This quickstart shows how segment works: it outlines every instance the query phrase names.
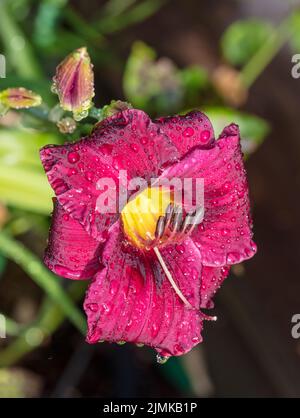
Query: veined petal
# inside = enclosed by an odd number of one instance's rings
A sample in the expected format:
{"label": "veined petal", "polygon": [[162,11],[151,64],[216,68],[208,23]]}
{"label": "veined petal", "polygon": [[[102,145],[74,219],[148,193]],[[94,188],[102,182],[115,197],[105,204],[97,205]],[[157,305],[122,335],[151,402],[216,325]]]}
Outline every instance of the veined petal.
{"label": "veined petal", "polygon": [[[40,153],[42,162],[50,183],[55,192],[59,202],[72,217],[80,222],[91,236],[101,241],[106,240],[108,228],[120,217],[117,211],[119,202],[118,197],[120,188],[127,189],[128,181],[138,176],[147,181],[156,176],[163,165],[176,158],[177,152],[174,146],[160,131],[144,112],[136,110],[127,110],[105,120],[98,125],[91,137],[83,139],[74,144],[68,144],[61,146],[48,146],[43,148]],[[116,206],[103,213],[101,205],[101,196],[103,196],[105,183],[111,192],[111,198],[115,200]],[[131,188],[128,192],[128,198],[136,190]],[[121,169],[124,173],[124,178],[120,176]]]}
{"label": "veined petal", "polygon": [[235,264],[252,257],[256,251],[256,247],[252,240],[252,220],[250,214],[248,187],[240,144],[239,131],[237,125],[229,125],[223,132],[213,148],[207,149],[196,148],[178,163],[173,165],[163,173],[162,177],[171,178],[175,177],[182,178],[204,178],[204,219],[195,229],[191,236],[200,250],[204,265],[216,267]]}
{"label": "veined petal", "polygon": [[100,266],[99,256],[101,255],[102,246],[99,242],[86,233],[83,227],[68,214],[64,210],[57,200],[54,204],[54,209],[52,217],[52,223],[50,231],[48,245],[45,254],[44,261],[48,268],[56,274],[63,277],[71,279],[86,279],[90,278],[99,270]]}
{"label": "veined petal", "polygon": [[181,157],[196,146],[207,148],[211,146],[214,142],[214,133],[212,125],[207,116],[198,111],[193,111],[183,116],[178,115],[169,117],[164,117],[155,121],[160,126],[162,131],[170,138],[176,147]]}
{"label": "veined petal", "polygon": [[178,355],[184,354],[201,341],[201,334],[203,316],[199,310],[200,302],[200,288],[201,266],[200,252],[189,238],[179,246],[169,246],[162,250],[162,254],[167,265],[182,292],[194,308],[190,309],[186,307],[176,294],[166,277],[154,253],[145,254],[124,243],[124,238],[118,222],[112,227],[109,238],[105,245],[102,259],[104,267],[95,277],[88,290],[84,306],[88,319],[88,332],[87,341],[92,344],[102,340],[114,342],[125,341],[149,345],[165,356]]}
{"label": "veined petal", "polygon": [[96,125],[94,130],[93,135],[103,146],[103,152],[110,157],[111,164],[115,166],[119,169],[127,170],[130,178],[134,178],[139,176],[147,180],[158,175],[163,167],[176,161],[179,155],[177,150],[171,139],[163,132],[158,124],[152,122],[148,115],[144,111],[133,109],[129,109],[118,113],[109,118],[105,119]]}

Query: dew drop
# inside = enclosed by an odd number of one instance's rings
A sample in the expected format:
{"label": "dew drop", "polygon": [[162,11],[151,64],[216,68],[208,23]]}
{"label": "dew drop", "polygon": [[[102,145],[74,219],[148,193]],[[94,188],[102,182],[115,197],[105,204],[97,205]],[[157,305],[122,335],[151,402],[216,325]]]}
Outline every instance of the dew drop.
{"label": "dew drop", "polygon": [[194,135],[194,129],[190,127],[187,127],[183,132],[183,136],[186,137],[192,137],[190,136]]}
{"label": "dew drop", "polygon": [[68,153],[68,158],[67,156],[69,163],[71,163],[73,164],[79,161],[80,157],[80,155],[76,152],[72,152]]}
{"label": "dew drop", "polygon": [[164,364],[168,361],[169,357],[163,356],[159,354],[157,354],[156,359],[157,363],[160,364]]}
{"label": "dew drop", "polygon": [[87,309],[88,309],[93,312],[97,312],[98,310],[98,304],[96,303],[91,303],[87,305]]}
{"label": "dew drop", "polygon": [[205,143],[209,140],[210,136],[210,132],[207,130],[205,130],[201,132],[200,138],[201,142]]}

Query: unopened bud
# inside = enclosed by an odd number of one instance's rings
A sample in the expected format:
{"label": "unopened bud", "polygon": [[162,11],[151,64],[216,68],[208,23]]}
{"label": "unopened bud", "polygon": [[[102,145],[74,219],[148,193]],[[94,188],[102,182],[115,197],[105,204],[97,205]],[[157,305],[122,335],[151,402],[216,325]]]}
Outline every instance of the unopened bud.
{"label": "unopened bud", "polygon": [[92,104],[92,99],[94,96],[94,79],[93,66],[86,48],[82,47],[69,54],[56,69],[56,73],[53,79],[52,91],[58,95],[61,107],[65,110],[73,112],[74,119],[78,121],[88,116],[88,112]]}

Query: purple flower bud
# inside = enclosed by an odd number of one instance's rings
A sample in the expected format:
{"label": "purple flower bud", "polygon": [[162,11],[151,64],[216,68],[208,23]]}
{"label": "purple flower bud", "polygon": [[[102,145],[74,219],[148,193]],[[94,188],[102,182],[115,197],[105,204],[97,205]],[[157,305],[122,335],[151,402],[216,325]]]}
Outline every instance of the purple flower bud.
{"label": "purple flower bud", "polygon": [[94,75],[90,58],[86,48],[82,47],[69,54],[58,66],[53,80],[52,91],[58,95],[61,107],[65,110],[73,112],[74,119],[78,121],[84,118],[88,115],[88,111],[92,105],[92,99],[94,96]]}

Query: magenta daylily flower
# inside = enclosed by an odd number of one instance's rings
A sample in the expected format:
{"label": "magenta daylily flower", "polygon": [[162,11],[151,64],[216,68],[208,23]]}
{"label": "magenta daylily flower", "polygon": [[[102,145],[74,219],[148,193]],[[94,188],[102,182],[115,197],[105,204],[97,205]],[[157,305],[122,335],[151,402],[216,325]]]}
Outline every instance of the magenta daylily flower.
{"label": "magenta daylily flower", "polygon": [[[49,269],[61,276],[72,279],[93,278],[86,295],[84,306],[88,321],[87,342],[94,343],[104,340],[112,342],[130,342],[149,345],[157,351],[161,359],[184,354],[202,341],[201,332],[204,319],[212,319],[204,314],[200,309],[213,307],[212,297],[228,274],[231,265],[252,257],[257,250],[252,238],[248,188],[241,150],[238,126],[233,124],[225,128],[219,139],[215,140],[211,123],[205,115],[196,111],[186,115],[159,119],[154,122],[141,110],[129,109],[112,116],[97,125],[90,137],[84,138],[77,143],[60,146],[47,146],[41,150],[41,159],[56,197],[49,242],[44,261]],[[204,178],[204,211],[199,223],[186,228],[185,220],[188,215],[181,212],[181,217],[170,213],[154,215],[126,213],[101,213],[96,204],[101,192],[97,186],[99,179],[106,177],[115,180],[118,187],[119,170],[127,170],[127,180],[142,176],[147,182],[152,178]],[[147,233],[143,235],[143,222],[147,223]],[[174,202],[168,202],[168,208],[174,209]],[[139,194],[135,199],[148,199],[143,195]]]}

